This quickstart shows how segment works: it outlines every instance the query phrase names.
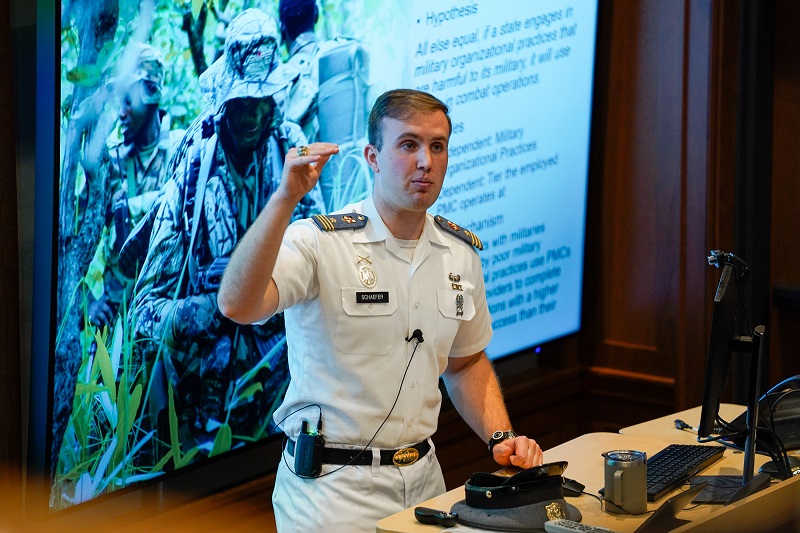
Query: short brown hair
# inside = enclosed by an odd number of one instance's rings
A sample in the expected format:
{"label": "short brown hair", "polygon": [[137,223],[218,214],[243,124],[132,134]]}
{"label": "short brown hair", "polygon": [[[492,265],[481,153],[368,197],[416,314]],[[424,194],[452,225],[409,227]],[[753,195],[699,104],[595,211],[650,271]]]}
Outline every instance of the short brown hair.
{"label": "short brown hair", "polygon": [[409,89],[395,89],[386,92],[378,97],[369,115],[368,124],[368,142],[380,151],[382,147],[382,119],[387,117],[399,120],[405,120],[417,113],[432,113],[441,110],[447,118],[449,129],[448,134],[452,133],[452,124],[449,114],[449,107],[431,94],[422,91]]}

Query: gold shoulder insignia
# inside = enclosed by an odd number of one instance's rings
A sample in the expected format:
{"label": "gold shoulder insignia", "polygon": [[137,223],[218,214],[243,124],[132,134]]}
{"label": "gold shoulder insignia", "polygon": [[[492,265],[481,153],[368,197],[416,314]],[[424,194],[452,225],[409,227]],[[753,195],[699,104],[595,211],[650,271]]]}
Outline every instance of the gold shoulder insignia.
{"label": "gold shoulder insignia", "polygon": [[449,233],[458,237],[479,250],[483,250],[483,246],[482,242],[477,235],[465,228],[461,227],[439,215],[434,216],[435,222],[443,229]]}
{"label": "gold shoulder insignia", "polygon": [[319,229],[323,231],[332,231],[346,229],[358,229],[362,228],[367,224],[368,216],[353,212],[354,213],[346,213],[331,215],[324,215],[320,214],[312,216],[312,220]]}

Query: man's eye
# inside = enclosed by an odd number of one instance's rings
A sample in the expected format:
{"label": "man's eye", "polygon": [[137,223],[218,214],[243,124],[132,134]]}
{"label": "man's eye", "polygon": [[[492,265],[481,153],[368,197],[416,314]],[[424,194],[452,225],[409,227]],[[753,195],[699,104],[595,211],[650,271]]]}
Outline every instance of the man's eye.
{"label": "man's eye", "polygon": [[405,142],[401,145],[402,147],[403,148],[407,150],[413,150],[415,147],[414,143],[408,141],[406,142]]}
{"label": "man's eye", "polygon": [[432,151],[437,152],[443,152],[445,149],[444,145],[440,144],[434,144],[432,147]]}

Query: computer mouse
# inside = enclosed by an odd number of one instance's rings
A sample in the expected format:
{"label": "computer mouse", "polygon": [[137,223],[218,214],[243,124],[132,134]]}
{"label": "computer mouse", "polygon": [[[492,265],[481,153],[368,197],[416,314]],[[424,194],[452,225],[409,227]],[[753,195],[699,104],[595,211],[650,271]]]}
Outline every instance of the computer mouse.
{"label": "computer mouse", "polygon": [[[761,466],[758,471],[760,473],[766,473],[775,478],[780,478],[781,476],[776,464],[772,461],[768,461]],[[800,458],[789,454],[788,459],[790,470],[793,473],[800,471]]]}
{"label": "computer mouse", "polygon": [[570,496],[575,497],[580,496],[585,488],[586,486],[574,480],[564,477],[562,483],[562,489],[564,496]]}

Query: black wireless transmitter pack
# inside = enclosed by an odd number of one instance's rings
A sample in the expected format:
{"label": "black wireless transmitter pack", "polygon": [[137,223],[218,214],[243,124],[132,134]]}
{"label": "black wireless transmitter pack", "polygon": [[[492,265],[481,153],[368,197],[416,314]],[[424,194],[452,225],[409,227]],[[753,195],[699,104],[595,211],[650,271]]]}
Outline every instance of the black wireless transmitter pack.
{"label": "black wireless transmitter pack", "polygon": [[301,477],[316,477],[320,474],[322,465],[324,444],[324,439],[321,433],[321,419],[317,429],[312,429],[308,421],[303,420],[301,426],[301,430],[298,436],[294,454],[295,464],[295,474]]}

